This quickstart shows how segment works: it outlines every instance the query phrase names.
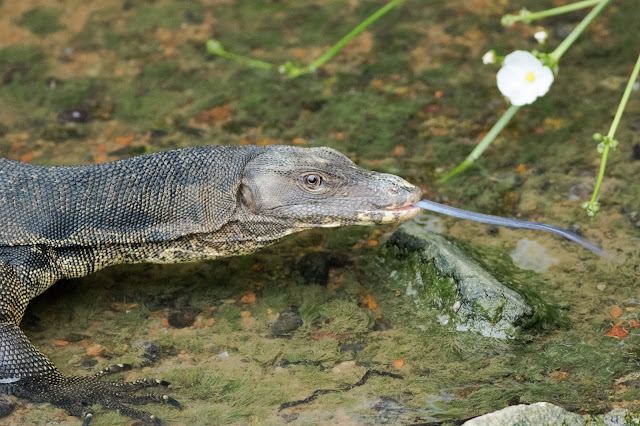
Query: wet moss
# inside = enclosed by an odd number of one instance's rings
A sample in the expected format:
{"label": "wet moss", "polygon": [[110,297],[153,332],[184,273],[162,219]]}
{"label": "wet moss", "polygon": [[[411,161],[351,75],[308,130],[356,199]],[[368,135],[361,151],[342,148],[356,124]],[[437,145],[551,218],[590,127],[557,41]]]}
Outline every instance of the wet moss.
{"label": "wet moss", "polygon": [[29,29],[33,33],[41,37],[57,32],[65,28],[64,26],[59,23],[61,10],[44,8],[39,7],[24,12],[17,24]]}
{"label": "wet moss", "polygon": [[0,73],[2,76],[2,85],[0,88],[4,91],[8,89],[7,86],[16,86],[30,83],[43,78],[48,68],[45,62],[45,56],[41,47],[36,45],[10,45],[0,50]]}
{"label": "wet moss", "polygon": [[224,304],[219,307],[217,311],[216,318],[218,322],[218,327],[231,329],[232,330],[236,330],[240,329],[240,312],[239,308],[233,305],[228,304]]}
{"label": "wet moss", "polygon": [[[628,144],[611,157],[601,201],[623,216],[617,223],[609,215],[590,224],[565,199],[575,180],[592,171],[598,156],[589,135],[607,130],[628,71],[636,56],[634,38],[640,30],[632,1],[611,7],[566,54],[550,94],[520,112],[486,154],[462,176],[439,186],[435,169],[451,170],[507,108],[495,87],[495,68],[478,66],[480,46],[496,47],[500,54],[534,45],[518,38],[527,28],[501,29],[494,10],[478,13],[478,3],[402,5],[369,28],[372,45],[359,52],[352,44],[319,72],[294,80],[204,53],[202,34],[215,36],[231,51],[279,63],[293,58],[303,63],[325,49],[381,5],[376,1],[310,3],[305,1],[212,3],[128,0],[115,6],[99,5],[76,35],[63,28],[66,45],[37,43],[26,46],[10,45],[0,51],[0,119],[8,129],[0,141],[0,153],[14,158],[33,150],[36,164],[90,163],[95,143],[105,141],[110,159],[196,144],[258,142],[268,138],[284,143],[303,137],[307,146],[330,145],[350,155],[362,166],[399,174],[448,202],[487,213],[509,213],[602,229],[601,237],[626,245],[636,229],[629,224],[629,213],[640,210],[640,189],[628,183],[638,165],[629,161]],[[507,256],[514,237],[502,233],[490,240],[476,228],[459,225],[469,239],[488,241],[487,245],[460,244],[499,279],[525,296],[536,314],[523,323],[520,339],[508,342],[455,331],[440,324],[441,306],[451,306],[451,283],[428,268],[422,278],[436,289],[427,307],[417,307],[387,273],[405,268],[416,258],[388,258],[381,246],[356,248],[377,237],[365,227],[307,232],[253,256],[188,265],[117,267],[80,280],[55,285],[60,290],[32,303],[24,325],[33,342],[68,374],[81,374],[115,362],[147,363],[135,342],[152,341],[164,350],[144,371],[137,369],[126,378],[156,376],[174,382],[169,392],[186,406],[182,413],[157,405],[145,407],[169,423],[281,423],[286,419],[275,413],[279,403],[357,381],[366,367],[402,373],[405,380],[377,378],[347,394],[326,395],[298,412],[298,422],[357,422],[362,411],[375,418],[370,402],[387,395],[413,415],[408,421],[455,421],[515,403],[555,400],[579,412],[599,412],[620,401],[633,405],[635,390],[611,396],[612,381],[637,367],[639,341],[633,335],[621,340],[604,336],[610,326],[609,305],[636,306],[628,301],[637,297],[637,250],[628,253],[627,264],[610,269],[582,255],[543,276],[517,270]],[[300,286],[289,271],[300,256],[317,249],[348,251],[356,264],[330,270],[328,286]],[[115,109],[110,117],[75,126],[84,139],[72,139],[69,134],[48,135],[61,111],[110,96]],[[161,326],[161,318],[187,293],[188,305],[212,316],[215,324],[178,330]],[[86,350],[78,341],[61,348],[51,343],[68,331],[84,334],[108,347],[109,353],[95,368],[81,365]],[[195,114],[223,105],[232,106],[230,122],[205,128],[199,136],[185,132]],[[295,306],[304,323],[286,338],[272,338],[269,328],[279,313]],[[19,416],[18,422],[46,423],[57,414],[49,405],[37,405]],[[100,411],[95,424],[125,424],[125,417]],[[237,299],[249,291],[257,294],[256,304],[223,304],[222,299]],[[625,114],[618,136],[621,142],[636,140]],[[535,211],[518,211],[524,194],[535,194]],[[357,364],[344,375],[332,373],[333,366],[353,359]],[[109,308],[112,302],[139,304],[128,313]],[[130,133],[137,138],[124,149],[113,141]],[[71,72],[52,91],[47,78]],[[378,303],[374,310],[360,306],[365,293]],[[392,326],[376,331],[372,321],[382,316]],[[531,173],[516,176],[512,170],[522,162]],[[364,346],[360,351],[340,351],[352,341]],[[551,374],[560,371],[570,374],[563,382]],[[59,57],[68,46],[78,55]],[[404,155],[391,151],[398,144],[406,150]],[[606,282],[606,292],[592,289]],[[566,19],[549,20],[550,28]],[[546,0],[539,7],[554,5]]]}
{"label": "wet moss", "polygon": [[373,324],[373,319],[369,312],[357,306],[357,304],[349,300],[334,300],[322,306],[319,312],[320,318],[326,325],[322,327],[332,333],[341,334],[347,334],[351,336],[355,336],[363,334],[369,331]]}
{"label": "wet moss", "polygon": [[182,23],[190,20],[193,21],[194,17],[202,14],[203,8],[201,3],[196,0],[183,1],[183,2],[166,4],[152,4],[144,3],[134,8],[135,12],[127,21],[126,24],[127,31],[131,33],[141,33],[159,28],[174,30],[179,28]]}
{"label": "wet moss", "polygon": [[570,320],[566,312],[557,301],[541,295],[547,284],[544,279],[532,272],[518,269],[513,263],[510,257],[504,256],[503,250],[476,246],[457,241],[463,248],[465,252],[471,256],[485,268],[490,271],[497,279],[508,287],[525,297],[528,304],[532,307],[533,315],[525,319],[521,325],[522,329],[532,332],[548,331],[559,328],[566,329],[570,326]]}

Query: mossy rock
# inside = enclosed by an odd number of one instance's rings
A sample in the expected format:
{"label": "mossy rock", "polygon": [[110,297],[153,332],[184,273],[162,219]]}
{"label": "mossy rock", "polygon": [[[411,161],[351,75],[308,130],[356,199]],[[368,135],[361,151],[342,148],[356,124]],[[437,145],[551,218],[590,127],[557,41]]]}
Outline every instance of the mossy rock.
{"label": "mossy rock", "polygon": [[416,306],[421,309],[436,308],[442,312],[437,318],[443,326],[452,323],[458,331],[475,331],[489,337],[512,338],[516,336],[518,324],[524,319],[532,315],[533,311],[523,296],[503,285],[489,272],[468,256],[453,243],[440,236],[425,229],[416,222],[408,222],[400,227],[387,241],[387,247],[396,249],[394,253],[404,259],[402,268],[395,269],[390,272],[391,277],[408,297],[412,298]]}

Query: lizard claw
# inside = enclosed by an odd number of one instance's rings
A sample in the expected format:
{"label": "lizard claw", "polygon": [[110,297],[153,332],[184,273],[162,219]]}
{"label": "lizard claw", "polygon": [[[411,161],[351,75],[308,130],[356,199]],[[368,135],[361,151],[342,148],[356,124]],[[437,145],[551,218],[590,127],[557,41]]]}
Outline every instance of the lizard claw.
{"label": "lizard claw", "polygon": [[143,379],[130,382],[104,382],[99,379],[130,367],[120,364],[108,368],[92,376],[58,376],[52,381],[50,376],[46,379],[33,378],[20,384],[17,390],[16,395],[35,402],[49,402],[58,407],[67,410],[70,414],[82,418],[82,426],[88,426],[92,420],[94,415],[90,407],[97,404],[131,418],[141,420],[144,424],[153,425],[161,425],[161,420],[151,413],[129,407],[128,405],[141,405],[151,403],[159,403],[166,404],[181,410],[182,406],[178,401],[167,395],[155,393],[135,394],[138,390],[159,386],[166,387],[169,383],[165,381],[156,379]]}

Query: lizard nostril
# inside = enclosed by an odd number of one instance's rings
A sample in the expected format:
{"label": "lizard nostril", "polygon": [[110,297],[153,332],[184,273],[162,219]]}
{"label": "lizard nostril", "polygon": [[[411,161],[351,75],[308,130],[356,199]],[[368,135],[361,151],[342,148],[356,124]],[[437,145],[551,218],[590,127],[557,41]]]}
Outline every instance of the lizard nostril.
{"label": "lizard nostril", "polygon": [[389,187],[387,191],[389,195],[391,195],[395,196],[399,194],[400,193],[399,189],[395,187],[391,187],[390,189]]}

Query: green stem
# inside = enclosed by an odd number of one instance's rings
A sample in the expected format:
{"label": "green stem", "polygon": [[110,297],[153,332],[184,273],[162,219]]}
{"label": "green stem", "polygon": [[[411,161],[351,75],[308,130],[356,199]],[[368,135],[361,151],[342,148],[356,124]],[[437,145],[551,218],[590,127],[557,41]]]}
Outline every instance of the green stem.
{"label": "green stem", "polygon": [[520,21],[527,23],[531,21],[548,17],[566,13],[574,11],[593,6],[602,1],[603,0],[584,0],[566,5],[537,12],[527,12],[525,13],[521,12],[520,15],[510,15],[510,23],[514,23]]}
{"label": "green stem", "polygon": [[[334,56],[352,39],[363,31],[370,25],[392,9],[404,2],[406,0],[392,0],[367,18],[341,39],[326,52],[309,65],[304,67],[300,67],[290,62],[286,63],[277,68],[282,72],[292,78],[315,71]],[[270,69],[274,68],[273,64],[253,59],[225,51],[216,40],[209,40],[207,43],[207,50],[211,53],[242,62],[257,68]]]}
{"label": "green stem", "polygon": [[[596,1],[590,0],[580,2],[583,6],[589,2],[592,4],[597,4],[574,29],[548,57],[551,63],[546,64],[552,69],[556,67],[559,60],[566,51],[577,39],[588,25],[601,11],[611,0],[600,0]],[[440,179],[441,183],[469,167],[486,149],[513,116],[519,107],[512,105],[498,121],[490,131],[474,149],[466,159],[452,171]],[[539,13],[550,12],[544,11]]]}
{"label": "green stem", "polygon": [[214,40],[207,40],[206,47],[208,52],[214,54],[230,59],[245,63],[253,67],[267,69],[272,69],[274,65],[266,62],[254,59],[244,56],[229,52],[225,50],[221,47],[220,43]]}
{"label": "green stem", "polygon": [[[640,55],[639,55],[623,95],[620,102],[607,136],[608,141],[612,141],[616,132],[632,90],[634,84],[637,79],[640,72]],[[597,198],[604,175],[606,166],[607,159],[610,148],[610,143],[605,143],[602,154],[602,158],[595,188],[591,199],[591,203],[595,202]]]}
{"label": "green stem", "polygon": [[370,25],[392,9],[405,1],[406,0],[393,0],[381,8],[367,18],[341,39],[326,52],[321,56],[312,62],[309,66],[305,68],[307,72],[315,71],[339,52],[344,46],[348,42],[363,31]]}
{"label": "green stem", "polygon": [[529,20],[534,20],[557,15],[570,12],[581,9],[593,6],[601,2],[603,0],[586,0],[577,2],[554,8],[542,11],[536,12],[532,12],[528,17]]}
{"label": "green stem", "polygon": [[439,180],[443,182],[461,172],[471,165],[486,149],[507,124],[520,108],[520,106],[512,105],[509,108],[494,125],[481,141],[460,165],[446,175]]}
{"label": "green stem", "polygon": [[549,54],[549,56],[556,64],[566,51],[582,33],[585,29],[610,1],[611,0],[601,0],[578,25],[561,43],[554,51]]}

